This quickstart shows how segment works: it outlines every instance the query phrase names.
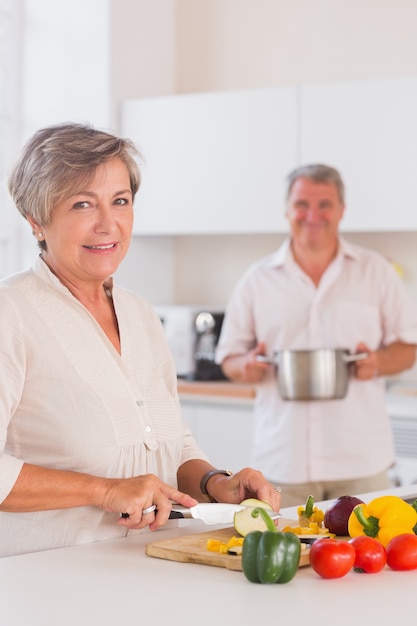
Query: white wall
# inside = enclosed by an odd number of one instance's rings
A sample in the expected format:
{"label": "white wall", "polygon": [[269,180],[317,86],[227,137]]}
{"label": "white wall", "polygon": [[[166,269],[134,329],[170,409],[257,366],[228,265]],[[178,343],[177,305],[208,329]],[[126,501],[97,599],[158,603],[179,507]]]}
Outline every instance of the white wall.
{"label": "white wall", "polygon": [[23,53],[22,111],[23,119],[21,141],[25,139],[40,127],[65,121],[88,122],[103,128],[110,127],[110,41],[109,0],[25,0],[24,7],[25,21],[23,25],[25,33]]}
{"label": "white wall", "polygon": [[178,0],[178,58],[177,91],[196,91],[266,87],[287,84],[385,77],[417,73],[417,39],[416,35],[417,7],[415,0]]}
{"label": "white wall", "polygon": [[175,271],[176,249],[174,238],[156,237],[147,237],[134,240],[130,247],[127,257],[120,267],[116,275],[118,283],[142,294],[153,304],[163,304],[176,302],[177,298],[175,293],[176,279]]}
{"label": "white wall", "polygon": [[112,115],[114,124],[120,124],[120,104],[124,100],[136,97],[168,95],[176,92],[177,56],[176,52],[177,32],[177,0],[110,0],[111,42]]}
{"label": "white wall", "polygon": [[[14,146],[10,151],[10,161],[13,162],[21,146],[35,131],[44,126],[68,121],[89,122],[101,128],[111,128],[110,109],[110,39],[109,0],[23,0],[22,5],[22,21],[21,25],[23,46],[19,52],[22,71],[21,83],[18,87],[19,110],[17,114],[19,121],[19,132]],[[31,265],[38,250],[28,225],[14,208],[9,227],[13,231],[14,271]]]}

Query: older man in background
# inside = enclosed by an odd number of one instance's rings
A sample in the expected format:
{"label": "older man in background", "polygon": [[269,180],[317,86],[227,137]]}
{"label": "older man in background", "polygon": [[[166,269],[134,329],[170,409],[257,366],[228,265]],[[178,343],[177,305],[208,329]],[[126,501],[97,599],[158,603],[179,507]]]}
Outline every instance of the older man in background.
{"label": "older man in background", "polygon": [[[389,488],[388,470],[395,460],[391,427],[385,404],[385,377],[397,374],[413,366],[416,355],[417,333],[417,313],[398,275],[388,260],[376,252],[350,243],[339,235],[339,225],[345,212],[344,184],[338,170],[322,164],[313,164],[298,168],[289,175],[285,214],[290,226],[290,235],[277,251],[254,263],[245,273],[234,290],[228,304],[215,359],[230,380],[256,385],[254,442],[251,463],[282,488],[282,507],[302,504],[310,493],[318,500],[335,498],[341,495],[367,492]],[[270,355],[281,350],[311,350],[323,348],[344,348],[351,352],[367,352],[367,357],[355,363],[347,394],[343,399],[300,401],[283,399],[279,393],[274,365],[258,361],[259,355]]]}

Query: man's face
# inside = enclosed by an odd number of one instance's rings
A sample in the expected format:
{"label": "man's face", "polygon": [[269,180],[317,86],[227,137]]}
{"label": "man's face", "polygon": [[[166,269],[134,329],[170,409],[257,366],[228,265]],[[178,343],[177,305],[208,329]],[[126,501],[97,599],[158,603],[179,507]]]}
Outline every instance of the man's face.
{"label": "man's face", "polygon": [[336,185],[332,183],[317,183],[305,178],[298,178],[293,185],[287,203],[286,215],[290,225],[292,236],[296,244],[305,248],[323,249],[328,245],[333,244],[338,236],[338,226],[344,212],[344,206],[339,197]]}

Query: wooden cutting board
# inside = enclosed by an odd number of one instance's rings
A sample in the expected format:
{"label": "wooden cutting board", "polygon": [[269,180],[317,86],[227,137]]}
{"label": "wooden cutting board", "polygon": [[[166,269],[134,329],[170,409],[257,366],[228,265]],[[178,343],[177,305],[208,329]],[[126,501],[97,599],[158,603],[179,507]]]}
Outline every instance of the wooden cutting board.
{"label": "wooden cutting board", "polygon": [[[171,539],[152,542],[146,545],[145,552],[148,556],[169,560],[187,563],[196,563],[226,568],[231,570],[242,571],[241,556],[216,553],[207,550],[207,539],[215,539],[226,543],[236,532],[233,526],[222,529],[188,535]],[[300,562],[299,567],[309,565],[309,550],[307,546],[301,553]]]}

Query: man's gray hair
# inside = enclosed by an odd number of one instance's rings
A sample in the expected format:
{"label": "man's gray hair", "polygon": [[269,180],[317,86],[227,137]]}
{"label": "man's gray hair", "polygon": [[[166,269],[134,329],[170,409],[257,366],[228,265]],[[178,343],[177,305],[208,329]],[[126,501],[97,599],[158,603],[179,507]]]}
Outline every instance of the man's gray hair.
{"label": "man's gray hair", "polygon": [[316,183],[334,184],[336,187],[340,201],[343,205],[345,201],[345,190],[344,183],[340,174],[337,169],[323,164],[311,164],[307,165],[301,166],[291,172],[287,177],[287,192],[286,199],[288,200],[292,188],[297,179],[302,178],[306,178]]}

